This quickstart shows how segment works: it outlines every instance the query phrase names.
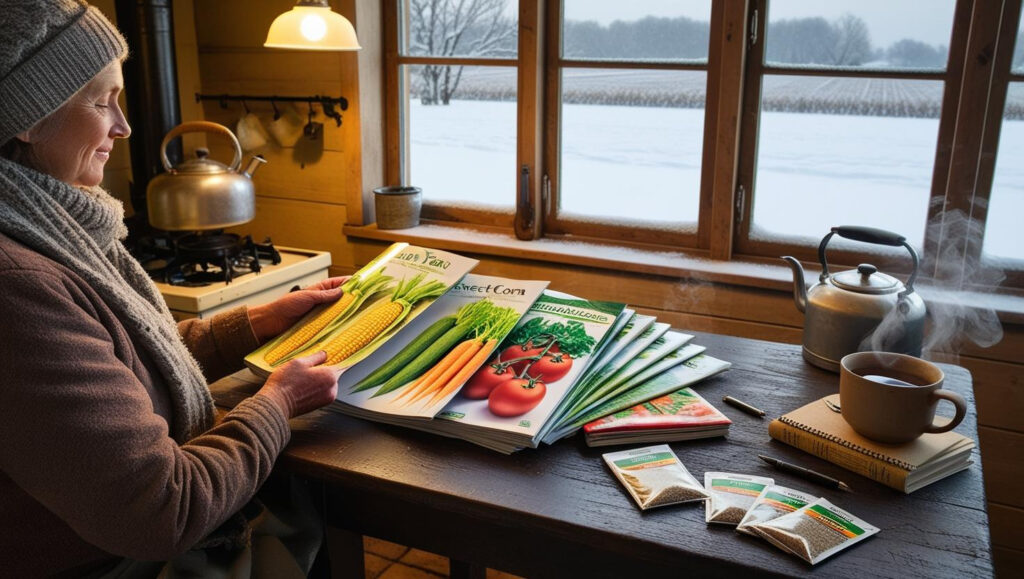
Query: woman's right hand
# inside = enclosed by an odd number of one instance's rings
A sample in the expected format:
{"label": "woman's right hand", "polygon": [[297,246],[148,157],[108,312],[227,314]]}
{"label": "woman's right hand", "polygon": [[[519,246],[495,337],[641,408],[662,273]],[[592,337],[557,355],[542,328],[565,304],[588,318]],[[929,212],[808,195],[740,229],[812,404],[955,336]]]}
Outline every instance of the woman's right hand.
{"label": "woman's right hand", "polygon": [[334,366],[322,366],[328,357],[325,351],[319,351],[313,354],[291,360],[273,372],[258,393],[268,397],[278,405],[289,419],[324,406],[335,400],[337,393],[338,379],[342,370]]}

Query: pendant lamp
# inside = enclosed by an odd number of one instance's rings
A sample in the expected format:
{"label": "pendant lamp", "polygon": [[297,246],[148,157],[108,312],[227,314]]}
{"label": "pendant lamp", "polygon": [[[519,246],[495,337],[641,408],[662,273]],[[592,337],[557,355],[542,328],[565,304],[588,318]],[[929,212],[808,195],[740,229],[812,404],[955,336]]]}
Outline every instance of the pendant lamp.
{"label": "pendant lamp", "polygon": [[336,51],[351,51],[361,49],[353,25],[343,16],[331,10],[327,0],[298,0],[291,10],[280,15],[271,24],[264,46],[272,48]]}

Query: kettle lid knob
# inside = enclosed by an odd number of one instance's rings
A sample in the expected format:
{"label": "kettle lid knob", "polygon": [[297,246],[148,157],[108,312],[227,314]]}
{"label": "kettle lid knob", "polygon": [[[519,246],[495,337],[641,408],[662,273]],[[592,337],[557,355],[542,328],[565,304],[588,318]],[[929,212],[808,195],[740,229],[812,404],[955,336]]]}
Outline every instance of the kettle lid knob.
{"label": "kettle lid knob", "polygon": [[866,278],[871,275],[877,273],[877,267],[871,264],[866,263],[862,263],[857,266],[857,272],[862,276]]}

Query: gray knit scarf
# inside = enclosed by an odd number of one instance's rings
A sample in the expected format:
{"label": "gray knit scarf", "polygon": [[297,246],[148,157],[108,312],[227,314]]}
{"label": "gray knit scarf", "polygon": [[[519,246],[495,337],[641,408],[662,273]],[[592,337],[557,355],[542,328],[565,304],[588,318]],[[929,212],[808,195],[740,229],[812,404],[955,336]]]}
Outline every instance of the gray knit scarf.
{"label": "gray knit scarf", "polygon": [[126,236],[121,203],[99,187],[85,189],[74,187],[49,176],[0,157],[0,231],[45,256],[65,266],[88,282],[123,323],[136,346],[149,353],[169,390],[174,410],[170,434],[177,442],[183,443],[211,427],[215,417],[212,399],[199,365],[186,348],[166,304],[141,266],[128,252],[120,241]]}

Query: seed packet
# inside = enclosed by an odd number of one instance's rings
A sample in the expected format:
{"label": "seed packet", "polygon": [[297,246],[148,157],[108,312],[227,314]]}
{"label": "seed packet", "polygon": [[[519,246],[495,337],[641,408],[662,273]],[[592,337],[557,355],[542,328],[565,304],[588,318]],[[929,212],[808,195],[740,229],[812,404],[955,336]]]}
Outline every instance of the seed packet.
{"label": "seed packet", "polygon": [[839,508],[822,497],[791,513],[783,515],[769,521],[748,525],[748,528],[778,547],[797,556],[813,565],[838,552],[878,532],[878,528]]}
{"label": "seed packet", "polygon": [[777,485],[766,486],[737,526],[737,531],[756,536],[754,532],[749,529],[749,525],[766,522],[794,511],[814,501],[817,497],[811,494]]}
{"label": "seed packet", "polygon": [[737,526],[748,510],[765,487],[774,484],[774,480],[770,478],[723,472],[706,472],[704,486],[711,496],[710,500],[706,502],[706,522]]}
{"label": "seed packet", "polygon": [[626,488],[642,510],[655,507],[707,499],[709,495],[679,460],[669,446],[664,444],[622,451],[606,453],[602,456],[616,477]]}

